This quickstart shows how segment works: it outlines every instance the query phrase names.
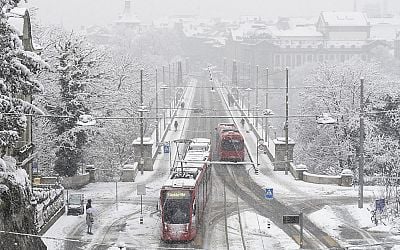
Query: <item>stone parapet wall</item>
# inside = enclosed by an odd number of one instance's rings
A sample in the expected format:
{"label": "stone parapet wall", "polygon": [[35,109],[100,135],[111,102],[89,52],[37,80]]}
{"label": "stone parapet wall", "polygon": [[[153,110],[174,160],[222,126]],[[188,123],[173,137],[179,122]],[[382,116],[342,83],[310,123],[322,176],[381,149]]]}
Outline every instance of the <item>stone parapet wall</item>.
{"label": "stone parapet wall", "polygon": [[76,189],[84,186],[90,183],[90,175],[89,173],[85,173],[85,174],[73,176],[71,177],[62,177],[60,183],[61,181],[61,185],[66,189]]}
{"label": "stone parapet wall", "polygon": [[319,175],[306,172],[304,172],[303,175],[303,181],[312,183],[321,184],[333,184],[340,185],[341,183],[341,176],[337,175],[338,176]]}

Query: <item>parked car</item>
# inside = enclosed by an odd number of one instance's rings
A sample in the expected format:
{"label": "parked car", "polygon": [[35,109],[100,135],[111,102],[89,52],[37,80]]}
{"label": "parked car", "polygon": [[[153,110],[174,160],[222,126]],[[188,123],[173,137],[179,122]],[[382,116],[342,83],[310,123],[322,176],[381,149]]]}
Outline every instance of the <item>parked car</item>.
{"label": "parked car", "polygon": [[75,193],[73,194],[69,194],[67,198],[67,215],[73,214],[75,215],[79,215],[84,214],[84,194],[79,193]]}

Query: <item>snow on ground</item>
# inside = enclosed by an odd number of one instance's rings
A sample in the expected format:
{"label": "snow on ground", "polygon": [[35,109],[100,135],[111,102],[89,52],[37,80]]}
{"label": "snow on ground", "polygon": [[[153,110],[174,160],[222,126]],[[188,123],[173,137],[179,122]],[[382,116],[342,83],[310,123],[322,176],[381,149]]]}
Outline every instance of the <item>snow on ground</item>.
{"label": "snow on ground", "polygon": [[343,223],[335,214],[330,206],[325,206],[324,208],[309,215],[308,217],[316,226],[320,228],[331,236],[338,240],[340,232],[340,228],[343,224]]}
{"label": "snow on ground", "polygon": [[[267,218],[259,215],[253,211],[242,211],[240,214],[240,219],[242,223],[243,237],[245,240],[245,245],[247,249],[298,249],[299,247],[297,243]],[[238,214],[228,216],[228,233],[229,249],[243,249],[243,243],[241,238],[241,234]],[[226,244],[224,222],[220,221],[214,228],[215,232],[213,235],[209,245],[210,249],[227,249]],[[268,224],[270,224],[270,228],[268,228]]]}
{"label": "snow on ground", "polygon": [[[345,224],[349,224],[357,228],[362,228],[367,229],[368,232],[384,232],[389,234],[385,239],[385,243],[390,243],[397,244],[391,249],[400,249],[400,237],[399,233],[398,226],[388,223],[387,222],[385,226],[381,221],[377,226],[371,222],[371,217],[370,208],[366,207],[360,209],[357,205],[348,205],[346,206],[326,206],[322,209],[313,213],[309,214],[308,217],[311,221],[325,232],[337,240],[343,246],[351,247],[349,246],[353,246],[347,242],[340,237],[340,233],[342,228]],[[344,218],[337,211],[341,209],[346,210],[350,215],[350,217]],[[376,244],[380,242],[370,240],[370,244]]]}
{"label": "snow on ground", "polygon": [[45,245],[46,245],[48,249],[64,249],[64,240],[63,240],[73,228],[75,228],[77,224],[83,220],[85,220],[85,215],[73,216],[67,216],[65,212],[57,221],[44,235],[43,241]]}
{"label": "snow on ground", "polygon": [[[145,249],[157,247],[160,231],[159,214],[155,213],[155,208],[148,205],[143,206],[143,214],[144,224],[139,223],[140,214],[136,212],[141,208],[137,203],[122,202],[118,204],[118,211],[110,209],[114,212],[102,214],[101,223],[105,225],[116,222],[120,218],[125,217],[126,221],[125,228],[118,233],[115,244],[123,244],[141,246]],[[250,170],[250,175],[261,188],[274,188],[274,197],[278,199],[291,197],[295,198],[336,197],[355,197],[357,203],[358,187],[345,187],[334,185],[328,185],[308,183],[294,179],[291,174],[287,175],[282,172],[272,172],[267,176],[262,174],[256,175]],[[259,215],[252,211],[242,211],[241,217],[246,245],[248,249],[299,249],[298,244],[271,222],[271,229],[267,228],[268,219]],[[369,231],[380,230],[387,232],[394,231],[391,226],[375,226],[370,219],[370,213],[366,208],[370,206],[366,203],[364,209],[358,209],[356,205],[341,206],[340,209],[347,211],[351,218],[343,218],[343,214],[338,213],[339,208],[327,206],[320,210],[308,215],[309,219],[334,238],[340,238],[340,226],[346,221],[353,221],[355,226],[362,228],[367,227]],[[118,196],[120,201],[138,199],[135,186],[139,183],[146,183],[147,195],[143,197],[157,199],[163,181],[149,183],[157,169],[161,167],[167,167],[169,162],[168,154],[160,154],[154,165],[154,171],[145,171],[143,175],[139,172],[134,183],[126,183],[118,182]],[[84,193],[86,199],[91,198],[95,208],[105,201],[111,204],[115,201],[115,182],[92,183],[79,190],[69,191],[74,192]],[[84,216],[69,216],[63,215],[44,236],[48,237],[65,238],[80,223],[85,220]],[[228,217],[229,227],[229,240],[235,247],[242,248],[239,226],[238,214]],[[216,227],[214,237],[210,244],[212,249],[225,249],[224,223],[220,222]],[[364,186],[364,197],[368,198],[379,197],[382,188]],[[49,249],[63,249],[64,243],[60,240],[45,238],[44,241]],[[87,235],[83,236],[82,240],[99,239],[104,230],[95,222],[93,230],[96,234],[92,238]],[[261,167],[271,169],[272,165],[263,153],[260,157]],[[169,131],[165,141],[170,141],[179,136],[179,132]],[[393,236],[388,240],[395,241],[400,241],[400,236]],[[256,144],[256,138],[250,142]],[[97,243],[93,240],[92,244]],[[109,249],[118,249],[114,247]]]}

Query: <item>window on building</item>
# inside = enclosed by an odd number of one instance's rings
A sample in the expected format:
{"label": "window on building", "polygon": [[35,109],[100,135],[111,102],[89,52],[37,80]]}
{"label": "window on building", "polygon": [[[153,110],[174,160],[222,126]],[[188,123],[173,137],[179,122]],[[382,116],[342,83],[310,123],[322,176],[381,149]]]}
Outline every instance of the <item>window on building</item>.
{"label": "window on building", "polygon": [[300,66],[302,63],[302,56],[300,55],[296,55],[296,66]]}
{"label": "window on building", "polygon": [[291,66],[291,55],[286,55],[286,66]]}
{"label": "window on building", "polygon": [[361,57],[363,61],[366,61],[367,60],[367,56],[364,54],[363,53]]}
{"label": "window on building", "polygon": [[310,54],[308,55],[307,56],[307,62],[312,62],[312,55]]}
{"label": "window on building", "polygon": [[345,55],[341,54],[340,57],[340,61],[343,62],[345,61]]}
{"label": "window on building", "polygon": [[277,67],[281,66],[281,56],[279,55],[275,55],[275,66],[279,66]]}
{"label": "window on building", "polygon": [[323,62],[324,60],[324,55],[319,55],[318,60],[319,62]]}

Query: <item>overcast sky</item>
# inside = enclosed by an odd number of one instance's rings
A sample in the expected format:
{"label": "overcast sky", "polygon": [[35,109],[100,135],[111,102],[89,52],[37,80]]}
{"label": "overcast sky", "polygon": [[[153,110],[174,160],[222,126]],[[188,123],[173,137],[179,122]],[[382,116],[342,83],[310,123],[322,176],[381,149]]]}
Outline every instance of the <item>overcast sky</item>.
{"label": "overcast sky", "polygon": [[[133,0],[133,12],[145,23],[149,23],[153,19],[164,16],[176,14],[199,14],[204,17],[215,17],[234,18],[244,15],[256,15],[274,18],[277,16],[317,16],[322,10],[351,11],[355,0]],[[122,13],[125,0],[28,0],[29,5],[39,7],[38,17],[45,24],[51,23],[62,24],[67,28],[78,28],[82,25],[106,25],[112,23]],[[379,1],[377,0],[356,0],[360,3],[368,1]],[[400,2],[400,0],[387,0],[390,2]]]}

